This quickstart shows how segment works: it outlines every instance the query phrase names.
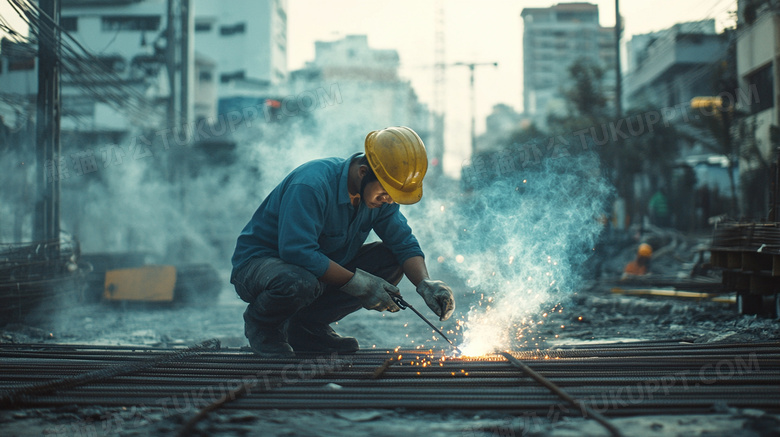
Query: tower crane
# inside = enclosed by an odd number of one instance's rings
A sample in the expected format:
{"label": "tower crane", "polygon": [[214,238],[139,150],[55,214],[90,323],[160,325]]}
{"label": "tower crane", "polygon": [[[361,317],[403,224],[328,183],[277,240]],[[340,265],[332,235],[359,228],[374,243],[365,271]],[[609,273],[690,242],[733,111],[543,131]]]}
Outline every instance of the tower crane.
{"label": "tower crane", "polygon": [[498,67],[498,62],[486,62],[482,63],[470,62],[457,62],[449,65],[454,66],[461,66],[468,67],[470,71],[470,101],[471,123],[471,147],[472,157],[476,152],[476,144],[475,121],[475,85],[474,87],[475,79],[475,67],[482,66],[489,66]]}

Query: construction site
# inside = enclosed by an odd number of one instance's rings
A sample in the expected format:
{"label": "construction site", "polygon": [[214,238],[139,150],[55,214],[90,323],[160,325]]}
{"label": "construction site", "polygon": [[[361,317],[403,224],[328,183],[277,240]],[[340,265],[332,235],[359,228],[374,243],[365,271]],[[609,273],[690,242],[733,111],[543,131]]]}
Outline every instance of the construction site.
{"label": "construction site", "polygon": [[[0,433],[4,436],[397,436],[780,436],[780,129],[779,100],[780,6],[775,0],[712,0],[690,10],[670,3],[659,16],[644,2],[614,1],[467,5],[462,2],[400,0],[397,5],[336,0],[333,7],[307,0],[234,0],[230,7],[208,0],[0,0]],[[408,36],[390,23],[408,19]]]}

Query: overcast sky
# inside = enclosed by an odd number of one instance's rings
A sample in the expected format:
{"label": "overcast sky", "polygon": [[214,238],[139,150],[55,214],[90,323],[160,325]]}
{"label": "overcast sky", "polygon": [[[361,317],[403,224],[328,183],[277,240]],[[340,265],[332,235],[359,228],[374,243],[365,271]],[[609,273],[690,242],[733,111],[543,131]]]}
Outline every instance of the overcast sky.
{"label": "overcast sky", "polygon": [[[431,103],[433,94],[434,37],[436,1],[430,0],[288,0],[288,68],[292,70],[300,68],[314,57],[314,42],[318,40],[333,40],[351,34],[367,34],[370,47],[398,50],[402,66],[401,76],[411,81],[422,101]],[[522,111],[522,23],[520,13],[524,7],[548,7],[558,2],[548,0],[444,0],[446,62],[499,62],[498,68],[488,67],[478,68],[476,75],[477,125],[478,134],[484,129],[484,120],[496,103],[504,103]],[[621,0],[620,7],[625,29],[624,42],[634,35],[663,29],[679,22],[715,18],[718,29],[733,25],[732,11],[736,11],[736,0]],[[468,157],[469,143],[469,101],[468,70],[463,67],[453,67],[447,70],[447,148],[452,155],[448,167],[449,172],[456,171],[462,160]],[[615,0],[594,0],[599,7],[601,26],[615,26]],[[5,0],[0,0],[0,14],[13,23],[19,22]]]}

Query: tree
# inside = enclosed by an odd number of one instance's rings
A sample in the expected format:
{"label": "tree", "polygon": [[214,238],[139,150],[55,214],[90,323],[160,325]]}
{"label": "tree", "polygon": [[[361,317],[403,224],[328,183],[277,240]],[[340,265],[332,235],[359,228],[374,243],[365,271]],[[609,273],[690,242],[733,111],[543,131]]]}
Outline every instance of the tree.
{"label": "tree", "polygon": [[648,114],[655,111],[649,108],[632,108],[620,119],[616,121],[607,87],[604,83],[604,71],[590,59],[582,58],[572,64],[569,70],[572,81],[570,86],[561,90],[566,100],[567,113],[563,115],[552,114],[547,118],[552,135],[563,135],[587,129],[593,147],[599,155],[604,173],[615,187],[619,196],[625,200],[632,216],[644,211],[643,205],[637,205],[634,199],[634,180],[636,175],[643,172],[650,172],[667,180],[677,156],[677,143],[674,128],[665,124],[654,124],[652,128],[648,127]]}

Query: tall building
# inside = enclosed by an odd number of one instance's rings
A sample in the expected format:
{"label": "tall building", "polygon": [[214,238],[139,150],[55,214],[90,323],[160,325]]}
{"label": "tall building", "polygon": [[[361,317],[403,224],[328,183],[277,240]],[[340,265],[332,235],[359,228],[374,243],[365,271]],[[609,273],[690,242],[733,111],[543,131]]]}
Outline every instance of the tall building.
{"label": "tall building", "polygon": [[544,125],[548,112],[561,112],[564,108],[560,89],[570,82],[569,68],[577,59],[586,58],[594,61],[604,69],[606,89],[614,88],[615,78],[615,41],[614,28],[602,27],[599,23],[599,13],[597,5],[589,3],[562,3],[546,8],[524,8],[521,13],[524,25],[523,40],[523,90],[524,112],[533,118],[537,124]]}
{"label": "tall building", "polygon": [[287,80],[287,0],[232,0],[228,2],[219,2],[211,0],[194,0],[195,8],[195,17],[194,30],[196,51],[215,64],[216,93],[219,100],[265,96],[270,93],[276,93],[279,86]]}

